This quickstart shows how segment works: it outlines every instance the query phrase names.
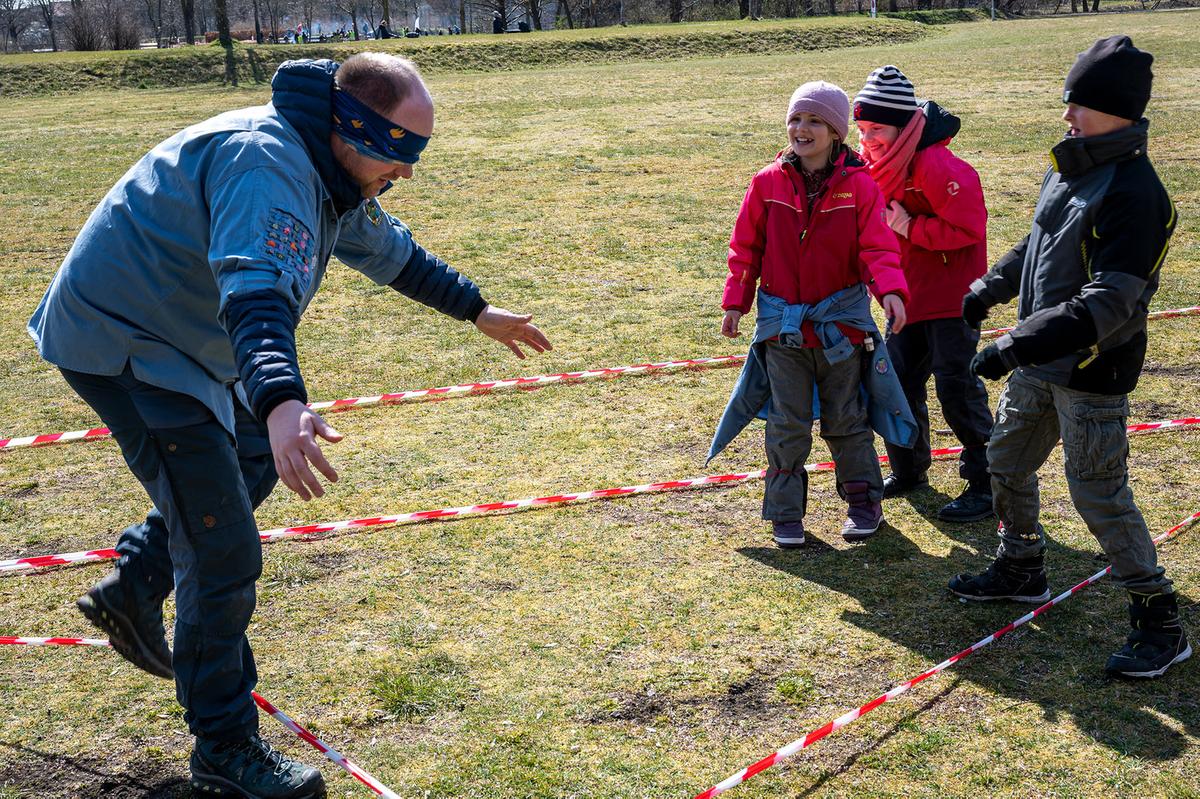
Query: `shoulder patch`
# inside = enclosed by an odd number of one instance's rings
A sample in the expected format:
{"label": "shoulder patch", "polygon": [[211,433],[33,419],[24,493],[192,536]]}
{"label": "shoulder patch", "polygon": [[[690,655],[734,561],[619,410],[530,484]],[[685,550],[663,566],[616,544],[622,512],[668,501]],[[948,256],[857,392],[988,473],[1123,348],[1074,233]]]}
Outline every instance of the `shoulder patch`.
{"label": "shoulder patch", "polygon": [[852,192],[838,192],[832,194],[832,199],[850,199],[854,196]]}
{"label": "shoulder patch", "polygon": [[308,228],[294,216],[287,212],[277,208],[272,208],[269,213],[266,229],[263,234],[261,249],[269,260],[307,275],[311,272],[313,265],[314,240]]}
{"label": "shoulder patch", "polygon": [[383,212],[376,199],[373,198],[365,204],[365,212],[368,218],[374,225],[378,226],[381,222],[383,218]]}
{"label": "shoulder patch", "polygon": [[946,187],[946,191],[948,195],[953,196],[957,195],[961,189],[960,185],[957,181],[953,180],[949,180]]}

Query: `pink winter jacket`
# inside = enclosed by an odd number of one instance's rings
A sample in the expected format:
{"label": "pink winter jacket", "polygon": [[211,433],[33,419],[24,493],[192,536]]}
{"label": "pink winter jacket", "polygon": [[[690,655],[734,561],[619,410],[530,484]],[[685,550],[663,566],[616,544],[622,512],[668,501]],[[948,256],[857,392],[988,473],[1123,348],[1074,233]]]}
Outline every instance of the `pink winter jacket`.
{"label": "pink winter jacket", "polygon": [[[815,304],[840,290],[863,282],[877,299],[894,292],[907,303],[910,292],[901,268],[897,238],[885,222],[883,197],[860,159],[844,149],[828,182],[810,210],[807,206],[803,179],[781,152],[774,162],[753,176],[737,217],[728,252],[729,271],[722,302],[723,310],[750,311],[760,279],[763,291],[791,303]],[[802,326],[806,347],[821,346],[809,322]],[[863,333],[847,326],[838,325],[854,344],[863,341]]]}

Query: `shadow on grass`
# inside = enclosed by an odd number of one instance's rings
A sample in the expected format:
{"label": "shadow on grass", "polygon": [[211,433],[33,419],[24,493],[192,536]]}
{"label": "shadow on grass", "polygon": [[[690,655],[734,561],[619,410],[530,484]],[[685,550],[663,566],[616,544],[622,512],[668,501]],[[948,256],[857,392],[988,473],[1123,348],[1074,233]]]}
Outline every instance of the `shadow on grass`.
{"label": "shadow on grass", "polygon": [[[1046,721],[1055,722],[1061,713],[1072,717],[1080,732],[1121,754],[1156,761],[1177,759],[1187,751],[1187,735],[1200,735],[1200,701],[1194,692],[1193,663],[1184,664],[1161,680],[1128,682],[1109,679],[1102,670],[1109,653],[1120,647],[1128,630],[1124,593],[1107,579],[950,669],[998,697],[1039,704]],[[785,551],[764,547],[739,548],[744,557],[852,598],[866,610],[843,612],[841,620],[875,636],[883,637],[933,662],[940,662],[1035,608],[1035,604],[959,602],[946,588],[946,581],[957,572],[980,572],[989,561],[956,544],[948,557],[930,556],[886,523],[875,537],[862,546],[840,552],[814,539],[804,550]],[[1047,558],[1052,594],[1060,593],[1104,567],[1094,554],[1050,542]],[[994,541],[995,520],[968,525],[939,525],[953,540],[971,541],[974,548],[984,537]],[[1156,714],[1174,719],[1186,734],[1174,730]],[[1192,604],[1181,596],[1180,607]]]}
{"label": "shadow on grass", "polygon": [[45,799],[60,797],[67,799],[180,799],[192,796],[191,784],[183,778],[138,779],[134,774],[143,773],[149,777],[162,774],[161,762],[144,759],[129,766],[131,773],[116,773],[104,763],[39,750],[16,743],[0,740],[0,749],[19,754],[19,761],[0,767],[0,784],[14,787],[21,794]]}

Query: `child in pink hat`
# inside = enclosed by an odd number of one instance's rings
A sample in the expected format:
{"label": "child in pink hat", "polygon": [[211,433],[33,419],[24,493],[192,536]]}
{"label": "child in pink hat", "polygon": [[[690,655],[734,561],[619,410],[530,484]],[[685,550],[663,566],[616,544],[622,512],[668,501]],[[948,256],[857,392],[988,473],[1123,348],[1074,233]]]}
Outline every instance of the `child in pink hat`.
{"label": "child in pink hat", "polygon": [[[874,535],[882,520],[882,478],[873,443],[874,414],[869,411],[863,373],[892,377],[887,359],[876,360],[883,348],[869,311],[869,291],[885,309],[894,330],[903,329],[908,290],[900,265],[897,241],[885,222],[883,197],[861,160],[845,146],[850,114],[849,98],[839,87],[821,80],[802,84],[790,98],[785,119],[788,146],[752,178],[736,220],[729,247],[721,334],[737,338],[741,320],[758,299],[758,317],[750,360],[718,434],[719,440],[743,389],[754,380],[750,372],[757,368],[769,386],[766,444],[768,464],[762,517],[772,522],[775,542],[785,548],[803,543],[808,484],[804,465],[811,451],[815,398],[819,398],[821,432],[835,460],[839,494],[849,503],[842,536],[852,542]],[[896,407],[894,417],[912,416]]]}

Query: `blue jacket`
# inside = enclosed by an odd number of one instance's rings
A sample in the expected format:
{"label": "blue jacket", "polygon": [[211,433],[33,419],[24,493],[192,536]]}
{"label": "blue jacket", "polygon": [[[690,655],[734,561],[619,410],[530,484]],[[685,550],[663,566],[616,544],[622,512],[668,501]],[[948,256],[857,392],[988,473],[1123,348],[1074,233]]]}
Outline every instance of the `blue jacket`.
{"label": "blue jacket", "polygon": [[[872,359],[870,367],[863,369],[863,385],[871,427],[887,442],[911,448],[917,434],[917,426],[870,311],[870,297],[862,283],[836,292],[817,304],[790,304],[759,289],[757,297],[758,316],[751,348],[712,441],[706,462],[715,457],[755,418],[765,418],[770,401],[771,391],[765,363],[765,342],[778,336],[785,347],[793,335],[799,341],[802,322],[811,321],[822,344],[825,357],[833,365],[854,355],[854,346],[834,323],[840,322],[865,332],[874,343],[874,352],[863,352]],[[819,397],[814,389],[814,418],[819,418]]]}
{"label": "blue jacket", "polygon": [[473,319],[486,306],[475,286],[415,244],[407,227],[383,211],[376,200],[363,201],[350,177],[335,163],[329,144],[333,77],[338,65],[331,61],[301,61],[282,64],[274,79],[272,103],[222,114],[188,128],[154,147],[115,184],[88,219],[27,326],[43,357],[61,368],[99,375],[119,375],[128,364],[139,380],[200,399],[231,433],[234,429],[231,387],[238,383],[244,400],[260,420],[285,398],[307,399],[295,355],[294,328],[318,288],[332,255],[380,285],[390,285],[459,319]]}

